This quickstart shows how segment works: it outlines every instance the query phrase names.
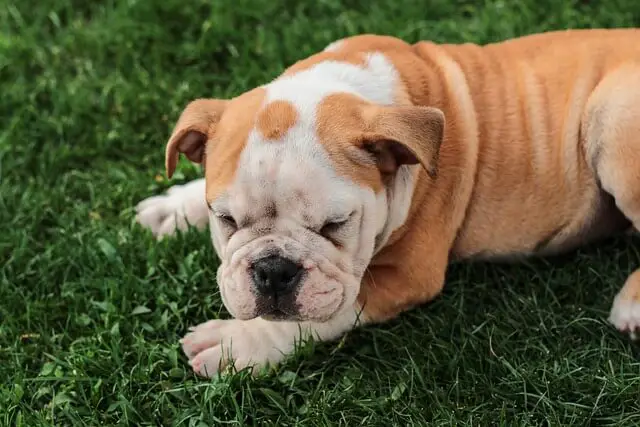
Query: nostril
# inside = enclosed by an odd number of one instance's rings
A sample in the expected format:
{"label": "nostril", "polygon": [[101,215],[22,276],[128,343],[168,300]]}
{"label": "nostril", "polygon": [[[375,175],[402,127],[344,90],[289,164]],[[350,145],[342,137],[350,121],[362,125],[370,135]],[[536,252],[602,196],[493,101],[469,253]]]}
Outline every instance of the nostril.
{"label": "nostril", "polygon": [[282,270],[280,274],[279,281],[284,282],[288,282],[295,278],[299,273],[300,271],[299,267],[295,265],[286,265]]}
{"label": "nostril", "polygon": [[268,281],[268,275],[267,273],[264,269],[260,268],[256,268],[254,265],[253,272],[253,278],[256,283],[261,284],[266,284]]}

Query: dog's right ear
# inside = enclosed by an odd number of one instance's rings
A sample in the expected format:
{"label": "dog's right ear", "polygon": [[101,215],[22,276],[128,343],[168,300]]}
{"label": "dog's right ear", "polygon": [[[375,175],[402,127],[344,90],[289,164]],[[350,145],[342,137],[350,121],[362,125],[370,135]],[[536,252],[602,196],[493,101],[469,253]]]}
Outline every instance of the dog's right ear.
{"label": "dog's right ear", "polygon": [[190,161],[201,164],[204,158],[206,143],[213,136],[216,126],[220,120],[228,101],[219,99],[198,99],[189,103],[181,114],[175,126],[172,134],[166,146],[165,161],[165,167],[168,178],[171,178],[175,170],[180,154],[184,154]]}

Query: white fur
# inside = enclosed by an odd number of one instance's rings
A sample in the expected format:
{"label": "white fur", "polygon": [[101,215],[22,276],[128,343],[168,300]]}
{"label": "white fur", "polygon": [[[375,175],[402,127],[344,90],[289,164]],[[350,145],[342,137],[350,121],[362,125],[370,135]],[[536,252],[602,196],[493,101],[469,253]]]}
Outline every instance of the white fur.
{"label": "white fur", "polygon": [[614,299],[608,320],[612,324],[620,331],[629,333],[629,334],[632,339],[636,339],[637,337],[636,333],[640,332],[640,302],[628,298],[620,292]]}
{"label": "white fur", "polygon": [[393,231],[400,227],[406,221],[412,201],[415,184],[413,171],[415,167],[405,166],[401,167],[398,171],[394,181],[385,192],[381,192],[378,196],[378,202],[380,206],[380,210],[387,209],[387,215],[377,238],[374,254],[384,247]]}
{"label": "white fur", "polygon": [[258,318],[246,321],[234,319],[228,320],[212,320],[197,326],[181,340],[183,350],[195,372],[202,376],[211,377],[232,363],[235,369],[239,370],[249,367],[255,375],[264,367],[277,364],[294,351],[296,345],[311,337],[317,340],[333,340],[357,325],[359,313],[349,308],[325,323],[299,322],[273,322]]}
{"label": "white fur", "polygon": [[139,203],[136,207],[137,214],[136,219],[141,225],[150,229],[154,235],[158,238],[174,234],[176,230],[186,231],[190,225],[201,230],[207,225],[208,217],[208,210],[205,197],[205,182],[203,178],[194,180],[184,185],[174,185],[164,194],[150,197]]}
{"label": "white fur", "polygon": [[398,73],[391,62],[382,53],[373,52],[366,55],[366,67],[335,61],[323,61],[307,69],[297,73],[280,77],[267,85],[268,95],[268,101],[279,99],[287,100],[293,103],[299,110],[303,117],[310,120],[314,118],[317,105],[325,97],[333,93],[345,92],[358,95],[369,101],[382,105],[393,105],[396,90],[400,81]]}

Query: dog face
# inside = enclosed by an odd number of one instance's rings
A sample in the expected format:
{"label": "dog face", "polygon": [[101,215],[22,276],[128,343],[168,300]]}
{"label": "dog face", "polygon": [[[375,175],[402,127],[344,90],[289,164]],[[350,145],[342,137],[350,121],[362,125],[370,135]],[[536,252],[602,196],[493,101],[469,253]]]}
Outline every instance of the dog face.
{"label": "dog face", "polygon": [[[444,127],[444,117],[438,109],[410,106],[393,106],[397,85],[388,66],[381,71],[370,58],[361,65],[321,63],[307,70],[282,77],[230,100],[195,100],[184,109],[167,147],[167,171],[171,177],[180,153],[205,166],[207,204],[210,208],[210,227],[212,242],[222,263],[216,276],[224,304],[235,318],[247,320],[259,316],[273,320],[326,321],[346,307],[353,306],[358,295],[361,280],[374,253],[406,218],[416,175],[421,167],[433,176]],[[353,82],[369,79],[375,90],[358,90],[343,81],[350,71]],[[336,68],[341,74],[339,81],[329,78]]]}

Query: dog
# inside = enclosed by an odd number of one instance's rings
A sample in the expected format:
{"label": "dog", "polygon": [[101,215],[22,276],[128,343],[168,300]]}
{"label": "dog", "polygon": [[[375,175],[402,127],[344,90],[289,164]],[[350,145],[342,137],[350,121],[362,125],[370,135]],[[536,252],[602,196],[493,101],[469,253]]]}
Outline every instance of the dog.
{"label": "dog", "polygon": [[[257,371],[280,363],[305,338],[331,342],[357,326],[384,322],[437,297],[443,288],[448,264],[464,260],[496,260],[515,262],[529,256],[553,256],[640,226],[640,28],[551,31],[488,44],[438,44],[428,41],[411,43],[386,35],[365,34],[339,39],[320,52],[293,64],[272,81],[231,99],[196,98],[185,106],[166,145],[166,173],[171,178],[181,154],[204,167],[204,177],[138,203],[136,220],[160,239],[189,227],[210,228],[212,243],[221,263],[216,275],[220,296],[232,319],[208,321],[195,327],[180,341],[195,373],[207,378],[231,366]],[[632,273],[613,300],[608,321],[619,330],[632,336],[640,324],[640,269]]]}

